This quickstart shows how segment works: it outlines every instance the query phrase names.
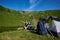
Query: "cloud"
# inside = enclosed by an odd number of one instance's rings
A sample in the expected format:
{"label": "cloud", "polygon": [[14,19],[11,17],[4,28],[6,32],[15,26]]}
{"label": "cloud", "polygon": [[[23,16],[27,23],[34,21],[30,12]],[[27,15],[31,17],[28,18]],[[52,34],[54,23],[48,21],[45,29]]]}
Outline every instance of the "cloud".
{"label": "cloud", "polygon": [[36,0],[29,0],[31,6],[32,5],[34,4],[38,1]]}
{"label": "cloud", "polygon": [[25,10],[29,11],[27,10],[32,11],[33,10],[35,6],[39,4],[42,0],[29,0],[30,6],[28,9]]}

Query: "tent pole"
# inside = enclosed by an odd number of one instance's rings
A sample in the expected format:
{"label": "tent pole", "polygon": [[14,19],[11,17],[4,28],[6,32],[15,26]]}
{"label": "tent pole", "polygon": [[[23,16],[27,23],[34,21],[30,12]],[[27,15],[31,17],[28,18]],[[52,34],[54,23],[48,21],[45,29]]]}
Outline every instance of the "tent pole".
{"label": "tent pole", "polygon": [[50,30],[47,29],[52,36],[53,37],[52,40],[54,40],[54,37]]}

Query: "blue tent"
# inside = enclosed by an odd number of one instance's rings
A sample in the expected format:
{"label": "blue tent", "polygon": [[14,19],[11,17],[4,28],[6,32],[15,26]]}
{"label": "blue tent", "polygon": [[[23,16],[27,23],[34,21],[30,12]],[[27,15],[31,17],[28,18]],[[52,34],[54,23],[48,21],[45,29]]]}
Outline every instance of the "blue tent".
{"label": "blue tent", "polygon": [[44,19],[43,19],[39,20],[39,21],[37,25],[37,33],[43,35],[47,34],[48,33],[47,30],[44,25]]}

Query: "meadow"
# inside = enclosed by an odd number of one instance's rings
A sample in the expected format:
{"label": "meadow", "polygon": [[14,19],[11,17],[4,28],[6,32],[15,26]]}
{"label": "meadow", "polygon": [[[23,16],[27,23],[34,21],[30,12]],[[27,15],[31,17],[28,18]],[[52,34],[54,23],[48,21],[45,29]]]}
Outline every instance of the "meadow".
{"label": "meadow", "polygon": [[[52,16],[56,16],[60,18],[60,10],[33,11],[33,12],[28,12],[28,11],[16,11],[16,10],[9,9],[2,6],[0,6],[0,40],[53,40],[54,39],[54,40],[60,40],[60,38],[59,37],[55,37],[53,38],[51,35],[47,34],[47,35],[38,35],[38,34],[34,33],[33,29],[32,31],[28,31],[28,30],[17,30],[17,28],[22,27],[24,26],[24,23],[26,20],[29,20],[31,23],[33,27],[36,27],[38,20],[39,20],[39,18],[43,18],[47,16],[53,15]],[[33,32],[32,32],[33,31]]]}

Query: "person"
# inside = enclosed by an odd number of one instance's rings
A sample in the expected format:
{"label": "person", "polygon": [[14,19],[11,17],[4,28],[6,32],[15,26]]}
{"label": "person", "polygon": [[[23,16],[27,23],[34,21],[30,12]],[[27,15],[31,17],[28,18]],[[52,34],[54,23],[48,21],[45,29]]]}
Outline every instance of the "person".
{"label": "person", "polygon": [[27,30],[28,23],[27,19],[24,24],[24,29]]}
{"label": "person", "polygon": [[24,29],[27,30],[32,30],[32,26],[30,22],[28,21],[26,21],[25,24]]}
{"label": "person", "polygon": [[27,28],[28,30],[32,30],[32,26],[30,22],[28,22]]}

